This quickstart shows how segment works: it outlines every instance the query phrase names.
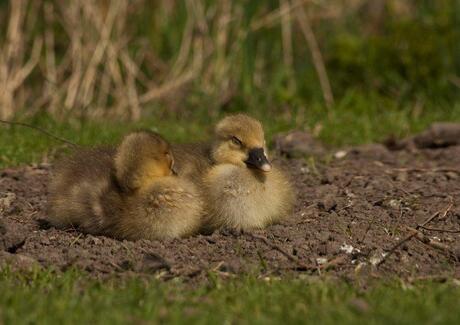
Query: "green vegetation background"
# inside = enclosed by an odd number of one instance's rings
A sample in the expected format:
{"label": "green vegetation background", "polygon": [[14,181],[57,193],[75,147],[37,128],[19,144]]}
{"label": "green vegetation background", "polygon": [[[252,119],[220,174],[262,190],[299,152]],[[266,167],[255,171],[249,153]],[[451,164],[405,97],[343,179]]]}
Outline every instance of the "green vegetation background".
{"label": "green vegetation background", "polygon": [[[370,17],[367,9],[344,13],[340,18],[312,20],[312,25],[322,52],[335,100],[331,108],[325,105],[309,49],[301,32],[293,28],[293,62],[289,67],[284,63],[281,29],[279,24],[254,31],[241,40],[240,49],[233,57],[230,50],[223,59],[233,68],[223,77],[227,78],[232,89],[230,99],[224,101],[225,94],[204,91],[204,78],[199,78],[188,87],[186,95],[180,94],[172,100],[154,102],[144,107],[142,119],[135,123],[120,119],[92,121],[71,113],[62,113],[58,120],[40,112],[31,117],[28,108],[21,110],[14,119],[27,121],[80,144],[114,143],[127,130],[143,127],[159,131],[172,141],[186,141],[205,138],[209,134],[213,121],[228,113],[243,111],[262,119],[270,136],[274,133],[294,128],[313,130],[316,135],[327,143],[337,146],[382,140],[389,135],[401,137],[421,130],[434,121],[460,121],[460,2],[452,0],[437,1],[413,1],[403,2],[409,7],[402,9],[395,5],[399,1],[390,1],[378,18]],[[188,12],[184,3],[178,1],[173,15],[165,16],[156,3],[146,1],[143,8],[129,22],[130,50],[134,55],[139,49],[139,42],[144,42],[166,63],[174,62],[178,53]],[[33,161],[37,162],[52,154],[60,144],[34,131],[18,127],[2,127],[0,129],[0,166],[5,167]],[[246,30],[254,20],[279,7],[279,1],[241,1],[234,2],[245,10],[241,30]],[[5,17],[7,2],[0,2],[0,15]],[[69,40],[57,38],[56,47],[58,56],[61,43]],[[203,1],[205,6],[213,5],[212,1]],[[218,58],[212,57],[212,65]]]}

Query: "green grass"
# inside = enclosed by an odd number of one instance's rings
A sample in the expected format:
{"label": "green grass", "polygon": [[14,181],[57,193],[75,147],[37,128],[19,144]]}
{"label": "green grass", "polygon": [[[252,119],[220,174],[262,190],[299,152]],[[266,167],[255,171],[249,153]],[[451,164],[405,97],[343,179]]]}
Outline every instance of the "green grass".
{"label": "green grass", "polygon": [[0,275],[0,320],[7,324],[18,324],[111,323],[141,323],[145,321],[174,323],[225,324],[315,323],[319,322],[329,324],[343,323],[404,324],[437,324],[456,323],[460,321],[457,305],[460,298],[460,287],[453,283],[440,284],[424,283],[410,285],[397,282],[380,283],[363,290],[344,283],[325,280],[277,280],[267,281],[250,277],[224,281],[213,279],[210,284],[194,288],[178,282],[163,283],[156,280],[96,281],[72,271],[59,275],[43,271],[27,275],[19,275],[3,271]]}
{"label": "green grass", "polygon": [[[349,145],[381,141],[390,135],[401,137],[420,131],[434,121],[460,121],[460,102],[428,102],[418,108],[413,104],[400,104],[395,100],[377,95],[366,95],[351,91],[329,110],[316,101],[308,107],[292,104],[288,111],[280,108],[267,107],[254,103],[250,107],[238,106],[232,108],[232,112],[246,111],[263,121],[269,140],[273,134],[295,128],[309,130],[320,129],[318,137],[327,144],[335,146]],[[171,142],[182,142],[204,140],[211,134],[213,125],[224,113],[211,117],[205,109],[191,107],[184,118],[158,112],[137,122],[113,121],[83,121],[71,119],[61,123],[45,115],[37,116],[23,121],[44,129],[56,135],[82,145],[90,145],[116,143],[122,135],[134,129],[145,128],[160,132]],[[56,152],[64,148],[63,144],[34,130],[18,126],[12,127],[0,125],[0,168],[34,162],[39,162],[54,157]]]}

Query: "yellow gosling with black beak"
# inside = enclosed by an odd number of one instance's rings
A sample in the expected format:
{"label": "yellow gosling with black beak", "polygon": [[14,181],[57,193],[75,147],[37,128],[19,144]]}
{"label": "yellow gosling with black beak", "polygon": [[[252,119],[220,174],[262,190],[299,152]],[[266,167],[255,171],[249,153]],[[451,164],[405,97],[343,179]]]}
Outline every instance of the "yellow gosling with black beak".
{"label": "yellow gosling with black beak", "polygon": [[174,161],[169,145],[160,135],[147,131],[128,134],[116,149],[98,149],[81,151],[57,164],[54,176],[49,186],[49,220],[54,226],[67,228],[75,227],[86,233],[105,235],[121,239],[158,239],[182,237],[196,232],[200,225],[203,211],[203,203],[194,185],[190,182],[174,175]]}
{"label": "yellow gosling with black beak", "polygon": [[295,196],[291,184],[285,174],[277,167],[272,165],[268,159],[263,129],[260,122],[246,115],[239,114],[227,117],[218,123],[215,129],[216,140],[212,146],[211,155],[214,165],[208,172],[204,178],[207,216],[204,226],[205,231],[220,228],[227,228],[245,230],[263,228],[289,215],[293,205]]}
{"label": "yellow gosling with black beak", "polygon": [[[173,144],[172,149],[175,160],[175,165],[179,176],[187,178],[191,180],[196,184],[201,185],[204,177],[211,167],[216,164],[225,163],[230,163],[244,166],[246,164],[269,171],[271,167],[265,155],[265,143],[258,143],[258,138],[263,138],[263,130],[259,122],[243,114],[233,116],[244,124],[239,128],[238,133],[241,133],[243,138],[247,139],[248,143],[254,150],[250,152],[245,152],[241,151],[240,140],[235,136],[228,138],[221,138],[222,134],[228,135],[225,131],[226,124],[219,123],[216,129],[215,136],[213,140],[209,142],[197,143]],[[246,121],[247,125],[251,124],[252,129],[248,130],[243,129]]]}

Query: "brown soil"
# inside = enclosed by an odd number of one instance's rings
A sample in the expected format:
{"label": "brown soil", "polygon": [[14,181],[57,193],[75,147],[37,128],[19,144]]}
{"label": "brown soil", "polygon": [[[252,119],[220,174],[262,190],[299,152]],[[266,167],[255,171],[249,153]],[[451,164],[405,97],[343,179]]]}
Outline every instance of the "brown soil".
{"label": "brown soil", "polygon": [[[178,276],[184,279],[204,279],[210,271],[226,277],[249,272],[262,276],[276,276],[308,274],[327,274],[350,278],[374,276],[384,277],[397,275],[406,278],[459,276],[460,242],[460,145],[434,149],[406,149],[399,151],[390,151],[380,145],[368,145],[346,151],[345,157],[340,152],[326,164],[322,159],[309,159],[279,160],[291,171],[298,193],[296,212],[281,224],[272,226],[265,230],[250,233],[218,232],[208,236],[200,235],[185,239],[158,241],[141,240],[136,242],[120,241],[109,238],[81,234],[74,230],[63,231],[48,227],[43,221],[46,215],[46,186],[49,174],[49,166],[31,166],[0,171],[0,265],[7,263],[20,270],[35,265],[63,270],[72,267],[84,270],[97,277],[107,275],[139,275],[152,274],[165,279]],[[432,220],[423,227],[417,227],[431,216]]]}

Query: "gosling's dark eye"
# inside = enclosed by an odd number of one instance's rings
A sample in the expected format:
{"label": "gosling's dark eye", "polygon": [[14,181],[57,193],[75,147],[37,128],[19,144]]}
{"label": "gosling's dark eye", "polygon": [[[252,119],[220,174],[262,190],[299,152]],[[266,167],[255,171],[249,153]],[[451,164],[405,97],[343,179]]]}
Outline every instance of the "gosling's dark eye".
{"label": "gosling's dark eye", "polygon": [[242,144],[241,140],[240,140],[236,137],[232,137],[231,139],[234,144],[240,146],[242,146]]}

